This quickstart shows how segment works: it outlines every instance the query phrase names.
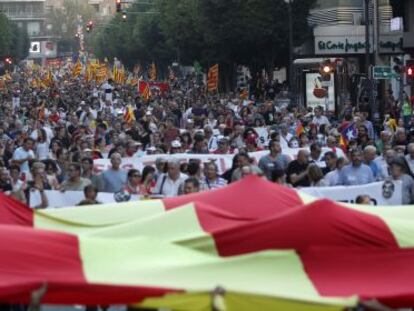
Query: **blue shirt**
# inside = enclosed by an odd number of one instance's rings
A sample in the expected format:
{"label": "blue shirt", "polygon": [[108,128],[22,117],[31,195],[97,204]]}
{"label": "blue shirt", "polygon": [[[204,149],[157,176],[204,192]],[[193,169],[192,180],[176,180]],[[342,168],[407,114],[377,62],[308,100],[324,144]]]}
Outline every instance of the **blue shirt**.
{"label": "blue shirt", "polygon": [[354,167],[351,163],[342,169],[340,173],[339,179],[339,183],[342,185],[348,186],[353,185],[359,185],[371,183],[375,181],[374,178],[372,171],[370,167],[364,164],[362,164],[358,167]]}
{"label": "blue shirt", "polygon": [[127,174],[124,170],[120,170],[114,171],[116,170],[109,169],[101,174],[102,183],[102,187],[101,191],[111,193],[115,193],[121,191],[125,185],[127,181]]}

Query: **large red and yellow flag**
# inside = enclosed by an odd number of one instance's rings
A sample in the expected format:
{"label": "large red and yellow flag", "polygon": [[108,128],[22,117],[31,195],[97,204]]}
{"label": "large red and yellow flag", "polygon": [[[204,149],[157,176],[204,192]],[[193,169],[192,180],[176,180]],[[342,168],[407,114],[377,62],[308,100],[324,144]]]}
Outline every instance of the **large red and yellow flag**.
{"label": "large red and yellow flag", "polygon": [[48,290],[42,302],[60,304],[135,304],[149,308],[168,308],[176,310],[210,310],[218,284],[225,293],[222,298],[226,310],[310,310],[342,310],[356,305],[359,300],[376,300],[395,308],[414,305],[413,265],[414,255],[414,206],[396,207],[351,206],[324,200],[316,200],[297,191],[274,184],[255,176],[249,176],[222,189],[169,199],[50,210],[32,210],[0,193],[0,231],[0,301],[4,303],[20,302],[27,303],[31,292],[47,282]]}
{"label": "large red and yellow flag", "polygon": [[81,75],[83,67],[82,68],[82,64],[80,60],[81,59],[78,59],[74,66],[72,70],[72,76],[73,78],[77,78]]}
{"label": "large red and yellow flag", "polygon": [[103,63],[105,64],[100,64],[96,70],[95,78],[97,83],[103,83],[108,77],[109,70],[108,69],[107,64]]}
{"label": "large red and yellow flag", "polygon": [[210,68],[208,72],[207,83],[207,91],[209,92],[213,92],[218,91],[219,79],[219,65],[217,64]]}

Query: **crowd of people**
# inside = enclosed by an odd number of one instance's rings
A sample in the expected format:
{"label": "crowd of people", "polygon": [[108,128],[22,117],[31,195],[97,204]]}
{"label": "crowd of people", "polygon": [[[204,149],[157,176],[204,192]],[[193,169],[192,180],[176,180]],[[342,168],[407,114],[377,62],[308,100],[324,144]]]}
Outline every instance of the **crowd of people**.
{"label": "crowd of people", "polygon": [[[168,197],[221,188],[252,174],[260,175],[273,182],[290,187],[324,187],[342,185],[361,185],[384,180],[401,180],[403,187],[403,204],[414,203],[414,136],[412,112],[407,112],[412,104],[407,97],[401,106],[393,99],[381,129],[375,129],[369,118],[369,112],[354,106],[351,102],[345,103],[344,108],[336,114],[320,106],[303,108],[292,103],[287,105],[277,99],[286,94],[283,89],[270,96],[245,96],[243,92],[233,92],[219,95],[206,93],[204,87],[191,75],[172,81],[168,91],[151,90],[151,97],[146,99],[138,93],[136,85],[114,83],[111,79],[100,85],[95,82],[85,82],[82,76],[73,79],[70,70],[62,69],[53,70],[53,81],[47,86],[33,84],[37,73],[30,69],[18,69],[1,85],[0,134],[0,190],[29,205],[32,191],[39,193],[41,203],[34,208],[45,208],[49,206],[44,190],[83,191],[85,198],[80,204],[98,204],[97,197],[98,192],[138,194],[142,197]],[[201,161],[194,158],[184,163],[169,155],[184,153],[198,155],[208,154],[232,156],[232,166],[222,173],[214,161]],[[124,158],[141,158],[147,155],[157,155],[156,165],[125,170],[121,165]],[[93,168],[96,159],[109,159],[111,166],[99,173]],[[252,156],[256,151],[264,153],[258,160]]]}

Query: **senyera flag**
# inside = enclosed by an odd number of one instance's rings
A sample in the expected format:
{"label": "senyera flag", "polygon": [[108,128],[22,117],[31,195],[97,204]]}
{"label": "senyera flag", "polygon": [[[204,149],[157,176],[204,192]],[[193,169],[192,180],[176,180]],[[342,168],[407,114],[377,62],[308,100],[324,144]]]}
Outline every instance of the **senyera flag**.
{"label": "senyera flag", "polygon": [[[405,307],[414,305],[413,267],[414,245],[413,207],[382,208],[378,207],[354,207],[306,197],[294,190],[276,185],[253,176],[219,190],[170,199],[33,212],[9,199],[3,204],[1,217],[7,225],[0,226],[0,247],[2,255],[0,262],[0,280],[14,280],[0,284],[0,301],[9,303],[24,300],[30,291],[45,282],[49,284],[44,303],[77,303],[90,304],[139,303],[148,307],[168,307],[183,310],[200,310],[211,302],[211,294],[218,285],[225,289],[225,300],[229,310],[252,310],[252,304],[265,311],[280,308],[288,310],[339,309],[356,303],[355,296],[363,300],[376,299],[390,306]],[[206,304],[197,305],[201,301]]]}

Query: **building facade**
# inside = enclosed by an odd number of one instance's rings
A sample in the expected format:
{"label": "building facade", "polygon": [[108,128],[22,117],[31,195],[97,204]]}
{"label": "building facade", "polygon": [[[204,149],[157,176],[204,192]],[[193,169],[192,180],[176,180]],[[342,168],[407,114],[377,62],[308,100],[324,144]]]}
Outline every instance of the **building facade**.
{"label": "building facade", "polygon": [[43,59],[56,57],[56,44],[52,38],[48,33],[47,26],[46,0],[0,0],[0,11],[4,13],[7,17],[13,21],[21,28],[26,30],[30,39],[30,46],[29,59],[33,59],[39,62]]}
{"label": "building facade", "polygon": [[405,0],[404,5],[404,14],[405,12],[404,21],[404,26],[403,45],[405,50],[409,52],[410,52],[411,56],[414,57],[414,1],[410,0]]}

